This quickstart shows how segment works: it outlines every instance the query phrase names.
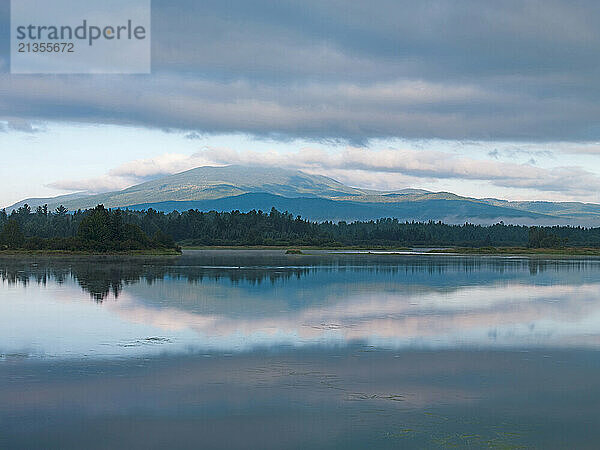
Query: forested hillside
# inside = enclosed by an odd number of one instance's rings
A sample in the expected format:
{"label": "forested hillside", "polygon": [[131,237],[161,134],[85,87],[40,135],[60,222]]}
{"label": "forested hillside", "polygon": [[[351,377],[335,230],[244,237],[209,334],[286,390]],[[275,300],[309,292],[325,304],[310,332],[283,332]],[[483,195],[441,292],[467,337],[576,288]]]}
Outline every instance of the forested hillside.
{"label": "forested hillside", "polygon": [[195,210],[183,212],[162,213],[154,210],[140,211],[107,210],[101,205],[91,210],[70,213],[61,207],[52,212],[41,206],[33,212],[26,204],[9,215],[4,211],[0,212],[0,244],[6,248],[86,249],[104,251],[156,248],[175,248],[175,241],[181,244],[209,246],[220,245],[229,246],[240,245],[321,246],[325,247],[348,246],[372,247],[377,246],[455,246],[474,247],[493,246],[497,247],[516,246],[539,248],[568,246],[579,247],[600,247],[600,229],[577,227],[533,227],[498,224],[487,226],[469,224],[449,225],[438,222],[400,222],[395,219],[383,219],[365,222],[312,222],[273,209],[268,213],[260,211],[241,212],[202,212]]}

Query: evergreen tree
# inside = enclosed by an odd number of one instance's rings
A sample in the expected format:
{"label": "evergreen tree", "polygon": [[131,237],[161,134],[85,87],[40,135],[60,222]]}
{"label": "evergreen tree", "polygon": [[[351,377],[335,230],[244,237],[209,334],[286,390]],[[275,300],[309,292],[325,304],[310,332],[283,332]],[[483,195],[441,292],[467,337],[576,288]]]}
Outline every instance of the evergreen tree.
{"label": "evergreen tree", "polygon": [[62,205],[61,205],[55,209],[55,214],[58,216],[65,216],[69,210],[66,208]]}
{"label": "evergreen tree", "polygon": [[102,243],[110,241],[112,237],[111,221],[109,213],[104,207],[103,205],[98,205],[97,207],[90,211],[88,213],[81,222],[78,229],[78,236],[84,240],[89,241],[93,241]]}
{"label": "evergreen tree", "polygon": [[139,211],[108,210],[101,205],[91,210],[70,213],[62,206],[50,213],[46,207],[37,208],[32,215],[29,205],[24,205],[9,215],[0,210],[0,232],[4,231],[9,222],[14,222],[3,235],[13,246],[22,245],[33,249],[38,248],[101,251],[114,251],[151,248],[174,248],[177,242],[194,245],[275,245],[298,246],[361,246],[365,247],[386,246],[442,246],[489,247],[526,246],[541,248],[564,246],[567,242],[574,247],[600,247],[600,228],[558,226],[552,227],[532,227],[509,225],[502,223],[486,226],[472,224],[450,225],[439,222],[404,222],[391,218],[367,221],[344,222],[313,222],[273,208],[267,213],[260,211],[205,212],[194,210],[164,214],[155,210]]}
{"label": "evergreen tree", "polygon": [[6,246],[9,249],[17,249],[22,247],[25,241],[25,238],[20,228],[19,223],[15,220],[11,218],[4,226],[0,234],[0,245]]}

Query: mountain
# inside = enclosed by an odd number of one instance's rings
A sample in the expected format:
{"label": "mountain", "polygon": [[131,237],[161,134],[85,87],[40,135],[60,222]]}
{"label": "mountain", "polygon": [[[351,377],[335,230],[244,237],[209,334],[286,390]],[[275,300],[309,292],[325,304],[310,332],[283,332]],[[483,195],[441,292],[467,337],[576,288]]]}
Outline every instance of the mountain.
{"label": "mountain", "polygon": [[449,223],[462,223],[466,221],[487,224],[497,223],[500,219],[508,223],[547,224],[555,222],[544,215],[463,200],[458,201],[439,199],[390,203],[386,202],[358,202],[320,198],[288,198],[276,195],[263,193],[249,193],[220,199],[193,201],[171,201],[131,205],[129,209],[142,210],[152,208],[162,212],[181,211],[196,209],[206,211],[227,211],[238,210],[244,212],[254,209],[268,212],[273,206],[280,211],[287,211],[311,220],[322,221],[326,220],[337,221],[370,220],[386,217],[393,217],[403,221],[418,221],[439,220]]}
{"label": "mountain", "polygon": [[570,202],[525,201],[511,201],[492,199],[483,199],[488,203],[493,205],[540,213],[541,214],[547,214],[558,217],[583,218],[596,216],[600,217],[600,205],[588,203]]}
{"label": "mountain", "polygon": [[17,204],[27,203],[32,207],[46,203],[52,209],[62,204],[70,210],[85,209],[101,203],[110,208],[121,207],[150,202],[203,200],[223,198],[253,192],[269,193],[286,197],[332,197],[362,195],[370,191],[352,188],[330,178],[317,175],[310,175],[300,171],[274,168],[233,166],[224,167],[201,167],[150,181],[119,191],[66,199],[62,196],[55,199],[28,199]]}
{"label": "mountain", "polygon": [[63,195],[55,197],[47,198],[29,198],[18,202],[6,208],[9,212],[15,209],[17,209],[26,204],[32,207],[42,206],[45,204],[50,205],[54,205],[58,206],[61,204],[67,204],[74,200],[85,197],[89,197],[89,195],[85,193],[76,193]]}
{"label": "mountain", "polygon": [[501,221],[519,224],[600,226],[600,205],[579,203],[527,202],[511,202],[503,200],[463,197],[447,192],[433,192],[417,189],[410,189],[388,192],[349,187],[329,177],[308,174],[298,170],[258,167],[226,166],[222,167],[201,167],[150,181],[119,191],[90,195],[80,193],[40,199],[27,199],[8,207],[9,211],[27,203],[33,208],[46,203],[51,210],[62,205],[70,210],[85,209],[101,203],[110,208],[146,209],[151,208],[166,212],[192,209],[226,211],[236,210],[247,211],[254,209],[268,211],[273,207],[314,220],[369,220],[384,217],[393,217],[402,220],[441,220],[451,224],[469,222],[486,224]]}

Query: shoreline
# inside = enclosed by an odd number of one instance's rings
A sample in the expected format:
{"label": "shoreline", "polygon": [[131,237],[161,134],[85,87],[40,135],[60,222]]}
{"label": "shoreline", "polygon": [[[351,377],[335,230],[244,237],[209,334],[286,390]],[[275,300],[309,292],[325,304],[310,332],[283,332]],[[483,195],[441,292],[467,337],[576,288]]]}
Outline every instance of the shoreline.
{"label": "shoreline", "polygon": [[[521,255],[528,256],[543,256],[547,255],[554,256],[600,256],[600,248],[581,247],[549,248],[505,247],[457,247],[431,248],[431,246],[425,247],[397,247],[375,246],[371,247],[357,246],[343,246],[329,247],[307,246],[192,246],[181,248],[185,250],[262,250],[309,251],[313,250],[322,251],[332,251],[330,252],[353,250],[364,252],[375,252],[379,251],[394,252],[412,252],[425,255],[443,255],[447,254],[470,255],[496,255],[517,256]],[[395,253],[387,253],[383,255],[392,255]],[[362,254],[378,254],[376,253],[359,253]],[[289,253],[301,255],[305,253]]]}
{"label": "shoreline", "polygon": [[182,246],[182,250],[288,250],[292,249],[305,250],[321,250],[325,251],[329,250],[333,251],[340,250],[379,250],[410,251],[414,249],[409,247],[396,247],[374,246],[367,247],[363,246],[337,246],[331,247],[309,246],[280,245],[270,246],[263,245],[253,246],[235,245],[229,246],[221,245],[223,246]]}
{"label": "shoreline", "polygon": [[427,254],[450,254],[473,255],[495,255],[518,256],[600,256],[600,248],[581,247],[549,248],[504,247],[484,247],[478,248],[458,247],[453,248],[428,250]]}
{"label": "shoreline", "polygon": [[154,249],[152,250],[136,250],[120,252],[104,252],[82,251],[52,250],[0,250],[0,256],[179,256],[183,253],[173,249],[168,249],[160,250]]}
{"label": "shoreline", "polygon": [[[198,246],[182,247],[182,251],[171,249],[134,250],[130,251],[118,252],[71,251],[59,250],[0,250],[0,256],[105,256],[110,257],[121,256],[125,257],[136,256],[180,256],[186,251],[219,250],[279,250],[291,255],[309,255],[308,251],[320,251],[329,252],[346,251],[348,255],[355,254],[363,255],[368,254],[386,256],[406,253],[421,255],[466,255],[499,256],[600,256],[600,248],[578,247],[559,248],[555,249],[547,248],[536,249],[523,247],[450,247],[439,248],[423,247],[397,247],[375,246],[371,247],[357,246],[343,246],[329,247],[307,246],[239,246]],[[351,253],[352,250],[362,253]]]}

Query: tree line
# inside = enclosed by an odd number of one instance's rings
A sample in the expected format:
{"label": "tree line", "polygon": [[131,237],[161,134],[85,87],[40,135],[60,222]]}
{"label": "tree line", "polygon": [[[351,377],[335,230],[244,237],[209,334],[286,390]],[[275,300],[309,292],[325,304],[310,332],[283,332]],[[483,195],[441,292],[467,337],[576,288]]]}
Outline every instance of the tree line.
{"label": "tree line", "polygon": [[182,245],[206,246],[303,246],[337,247],[346,246],[382,247],[419,246],[504,247],[513,246],[539,248],[565,247],[600,247],[600,228],[573,227],[569,226],[532,227],[500,223],[489,226],[471,224],[451,225],[440,222],[405,222],[389,218],[369,221],[341,222],[313,222],[273,208],[269,213],[260,211],[204,212],[196,210],[166,213],[150,209],[145,211],[109,210],[100,205],[93,209],[70,213],[62,206],[51,212],[44,206],[33,211],[27,204],[7,214],[4,210],[0,211],[0,246],[7,248],[21,248],[108,251],[131,250],[153,248],[176,248],[176,242]]}
{"label": "tree line", "polygon": [[47,250],[97,252],[124,252],[140,250],[152,250],[179,249],[173,239],[158,230],[150,237],[136,224],[127,218],[130,213],[119,210],[107,210],[102,204],[93,209],[70,214],[62,205],[53,212],[49,212],[47,206],[38,207],[34,213],[26,203],[8,216],[5,210],[0,211],[0,249]]}

